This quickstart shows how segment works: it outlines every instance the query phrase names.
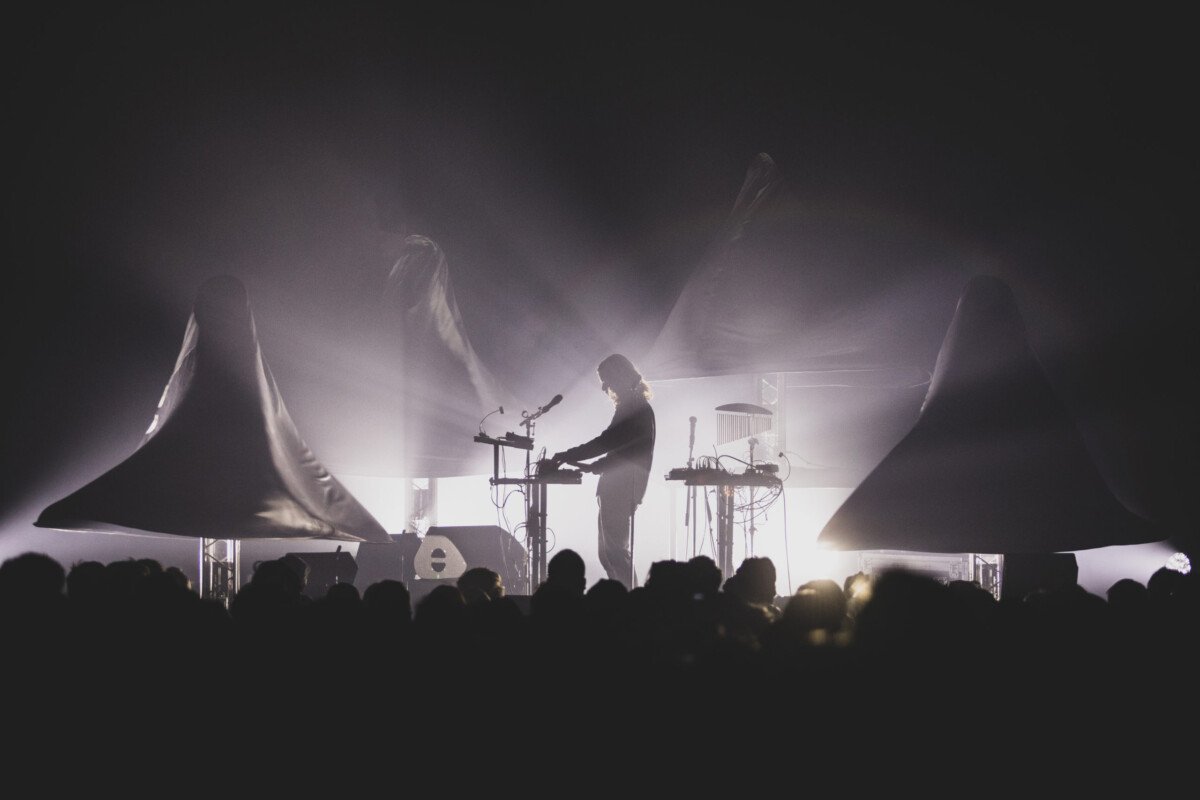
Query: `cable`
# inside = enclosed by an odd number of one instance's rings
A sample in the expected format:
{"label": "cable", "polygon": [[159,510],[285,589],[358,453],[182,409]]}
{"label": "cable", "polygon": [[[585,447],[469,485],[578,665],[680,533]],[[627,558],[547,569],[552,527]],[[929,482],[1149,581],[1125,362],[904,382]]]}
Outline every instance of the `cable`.
{"label": "cable", "polygon": [[787,466],[788,470],[787,474],[781,480],[781,482],[785,482],[789,479],[793,469],[790,459],[787,458],[786,451],[780,451],[777,457],[783,460]]}
{"label": "cable", "polygon": [[754,466],[749,462],[736,457],[729,454],[724,454],[716,457],[716,461],[719,467],[720,459],[728,458],[736,461],[742,464],[749,466]]}
{"label": "cable", "polygon": [[790,555],[788,535],[788,520],[786,498],[783,504],[784,531],[783,535],[785,550],[785,559],[787,567],[789,594],[790,596],[793,592],[792,578],[790,568]]}
{"label": "cable", "polygon": [[[784,451],[779,455],[784,458],[784,453],[791,453],[808,465],[815,468],[828,469],[835,468],[826,464],[822,464],[808,460],[798,453],[794,451]],[[790,460],[789,462],[789,468],[791,468]]]}
{"label": "cable", "polygon": [[[504,496],[503,501],[498,503],[494,498],[493,503],[497,510],[497,521],[503,529],[512,534],[513,530],[510,522],[508,519],[506,510],[507,502],[512,495],[520,490],[509,490]],[[495,487],[496,494],[500,492],[500,487]]]}
{"label": "cable", "polygon": [[755,486],[751,487],[738,487],[752,490],[760,488],[767,488],[771,491],[762,498],[754,499],[753,491],[751,491],[749,500],[740,504],[735,504],[734,511],[740,512],[745,516],[748,512],[756,515],[760,512],[765,513],[783,495],[783,485],[780,483],[762,487]]}

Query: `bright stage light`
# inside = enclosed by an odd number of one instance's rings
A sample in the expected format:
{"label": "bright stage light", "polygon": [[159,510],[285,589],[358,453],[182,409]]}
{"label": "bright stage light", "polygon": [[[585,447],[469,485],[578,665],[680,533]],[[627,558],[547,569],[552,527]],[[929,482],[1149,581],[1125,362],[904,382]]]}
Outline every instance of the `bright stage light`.
{"label": "bright stage light", "polygon": [[858,574],[850,582],[848,587],[848,600],[854,600],[861,604],[869,600],[871,595],[871,581],[869,577],[863,574]]}
{"label": "bright stage light", "polygon": [[1167,559],[1164,565],[1167,569],[1173,570],[1187,575],[1191,569],[1190,560],[1187,555],[1181,552],[1176,552]]}

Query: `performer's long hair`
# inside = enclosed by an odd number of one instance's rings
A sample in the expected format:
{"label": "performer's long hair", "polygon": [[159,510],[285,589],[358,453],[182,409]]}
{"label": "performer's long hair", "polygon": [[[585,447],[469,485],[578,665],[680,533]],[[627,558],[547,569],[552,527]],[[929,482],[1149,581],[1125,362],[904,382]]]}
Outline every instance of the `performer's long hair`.
{"label": "performer's long hair", "polygon": [[612,398],[614,402],[619,404],[624,398],[638,395],[647,400],[653,395],[649,386],[643,379],[641,374],[628,358],[620,354],[612,354],[604,359],[597,368],[602,381],[602,387]]}

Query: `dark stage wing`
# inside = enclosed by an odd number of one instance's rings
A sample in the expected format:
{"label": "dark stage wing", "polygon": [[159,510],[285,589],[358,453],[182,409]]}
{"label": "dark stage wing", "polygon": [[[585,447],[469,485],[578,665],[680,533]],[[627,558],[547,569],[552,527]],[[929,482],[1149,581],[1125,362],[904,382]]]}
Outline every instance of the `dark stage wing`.
{"label": "dark stage wing", "polygon": [[842,550],[894,549],[925,552],[1050,553],[1162,541],[1167,535],[1122,506],[1098,471],[1072,418],[1056,394],[1029,345],[1013,293],[1001,279],[978,275],[967,284],[941,349],[929,390],[916,424],[846,500],[819,535],[818,542]]}
{"label": "dark stage wing", "polygon": [[248,295],[239,279],[225,275],[205,282],[199,291],[176,366],[159,403],[158,410],[139,448],[128,458],[82,488],[45,509],[35,524],[41,527],[91,531],[142,532],[221,539],[331,539],[354,542],[389,542],[387,534],[371,514],[322,466],[298,433],[261,353]]}

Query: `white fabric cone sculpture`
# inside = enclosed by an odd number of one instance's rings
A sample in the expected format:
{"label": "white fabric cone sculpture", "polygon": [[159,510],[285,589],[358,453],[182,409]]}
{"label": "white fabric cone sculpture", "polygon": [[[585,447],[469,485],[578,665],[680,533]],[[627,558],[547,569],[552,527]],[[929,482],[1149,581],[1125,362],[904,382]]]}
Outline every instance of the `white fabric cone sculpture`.
{"label": "white fabric cone sculpture", "polygon": [[200,289],[176,365],[143,441],[132,455],[79,490],[43,510],[36,526],[72,530],[153,533],[217,539],[329,539],[353,542],[390,542],[385,529],[321,464],[302,439],[286,409],[270,371],[262,357],[246,288],[232,275],[207,280]]}
{"label": "white fabric cone sculpture", "polygon": [[820,533],[817,542],[842,550],[894,549],[924,552],[987,553],[1050,553],[1161,541],[1166,535],[1125,508],[1106,485],[1066,407],[1060,402],[1027,341],[1014,296],[1005,282],[991,276],[977,276],[968,283],[941,348],[928,394],[916,424],[846,500]]}

